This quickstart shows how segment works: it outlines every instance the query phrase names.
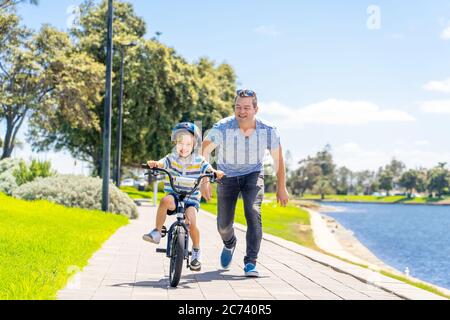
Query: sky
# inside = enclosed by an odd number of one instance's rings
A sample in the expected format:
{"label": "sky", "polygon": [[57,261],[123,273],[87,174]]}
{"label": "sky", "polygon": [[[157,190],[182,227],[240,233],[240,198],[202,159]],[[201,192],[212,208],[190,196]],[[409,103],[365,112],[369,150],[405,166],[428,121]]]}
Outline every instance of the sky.
{"label": "sky", "polygon": [[[280,1],[268,0],[236,1],[193,1],[131,0],[137,14],[145,20],[148,32],[146,37],[151,39],[157,31],[162,32],[160,40],[191,62],[205,56],[217,62],[230,64],[238,76],[238,87],[256,90],[260,104],[259,116],[272,122],[279,130],[283,147],[293,155],[292,167],[304,157],[314,154],[330,143],[336,164],[353,170],[376,169],[387,164],[393,157],[402,161],[410,168],[435,166],[439,162],[450,162],[449,126],[450,122],[450,2],[441,0],[429,1],[366,1],[362,0],[342,1]],[[45,22],[65,31],[73,19],[72,9],[82,1],[77,0],[40,0],[39,6],[21,5],[18,12],[26,26],[37,29]],[[39,154],[40,158],[50,159],[57,170],[63,173],[76,173],[87,172],[87,164],[77,163],[67,153],[53,153]],[[26,144],[22,150],[16,150],[15,156],[29,158],[32,151]],[[18,138],[24,141],[25,126]],[[0,133],[4,134],[4,124],[1,124]]]}

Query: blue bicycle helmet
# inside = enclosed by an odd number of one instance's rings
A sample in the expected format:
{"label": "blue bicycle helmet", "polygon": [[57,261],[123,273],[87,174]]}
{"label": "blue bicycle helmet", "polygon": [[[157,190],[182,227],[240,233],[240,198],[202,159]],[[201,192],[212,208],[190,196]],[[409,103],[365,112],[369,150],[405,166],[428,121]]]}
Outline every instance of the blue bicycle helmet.
{"label": "blue bicycle helmet", "polygon": [[177,134],[183,131],[187,131],[193,135],[196,143],[197,144],[201,138],[201,132],[199,128],[194,123],[186,122],[185,122],[177,124],[173,129],[172,132],[172,141],[176,141],[176,138]]}

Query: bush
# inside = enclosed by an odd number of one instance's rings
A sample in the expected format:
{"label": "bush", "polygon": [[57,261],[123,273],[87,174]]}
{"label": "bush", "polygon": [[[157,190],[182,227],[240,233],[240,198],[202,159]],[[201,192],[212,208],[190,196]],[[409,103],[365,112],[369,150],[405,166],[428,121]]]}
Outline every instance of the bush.
{"label": "bush", "polygon": [[4,193],[10,196],[18,186],[16,179],[13,174],[14,171],[20,167],[21,160],[9,158],[0,161],[0,192]]}
{"label": "bush", "polygon": [[[154,187],[153,182],[149,183],[145,188],[145,192],[151,192],[155,191],[153,189]],[[164,192],[164,183],[163,181],[158,183],[158,192]]]}
{"label": "bush", "polygon": [[[39,178],[32,182],[23,185],[19,187],[13,192],[13,196],[20,199],[29,200],[47,200],[69,207],[75,207],[96,210],[101,210],[102,194],[102,179],[96,178],[72,175],[61,175],[56,177]],[[138,217],[137,207],[131,199],[124,193],[118,189],[111,183],[109,188],[110,196],[110,212],[121,214],[133,219]]]}
{"label": "bush", "polygon": [[51,161],[44,161],[42,162],[38,160],[33,159],[28,167],[24,161],[20,161],[19,168],[15,169],[13,173],[16,179],[16,181],[19,186],[26,183],[34,181],[37,177],[43,177],[43,178],[52,176],[56,175],[56,172],[51,170]]}

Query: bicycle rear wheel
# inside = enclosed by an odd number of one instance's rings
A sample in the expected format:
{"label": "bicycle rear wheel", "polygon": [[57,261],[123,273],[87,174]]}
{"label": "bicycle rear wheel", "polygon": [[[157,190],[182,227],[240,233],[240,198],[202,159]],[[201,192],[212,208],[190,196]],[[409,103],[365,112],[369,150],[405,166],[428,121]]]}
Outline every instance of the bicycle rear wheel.
{"label": "bicycle rear wheel", "polygon": [[170,271],[169,278],[171,287],[177,287],[181,277],[182,268],[184,259],[185,243],[185,231],[183,227],[179,226],[176,228],[172,238],[172,242],[170,264]]}

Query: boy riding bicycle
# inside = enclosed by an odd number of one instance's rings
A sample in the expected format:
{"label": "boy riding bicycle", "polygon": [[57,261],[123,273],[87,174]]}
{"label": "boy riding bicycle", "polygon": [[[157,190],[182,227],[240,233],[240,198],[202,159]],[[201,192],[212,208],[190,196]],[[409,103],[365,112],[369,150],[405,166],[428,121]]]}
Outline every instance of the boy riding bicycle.
{"label": "boy riding bicycle", "polygon": [[[212,172],[216,174],[218,181],[225,175],[222,171],[214,170],[210,164],[200,155],[194,153],[194,149],[199,140],[201,142],[201,132],[195,124],[185,122],[176,125],[172,131],[172,140],[176,144],[174,152],[157,161],[152,160],[147,163],[150,168],[156,167],[166,169],[174,176],[178,176],[196,179],[201,175],[207,172]],[[189,198],[185,200],[185,213],[191,239],[193,244],[191,268],[192,271],[201,271],[200,233],[197,225],[196,214],[200,207],[201,192],[197,190]],[[161,232],[167,215],[174,214],[178,205],[179,198],[170,185],[167,179],[164,184],[164,190],[167,194],[160,202],[157,212],[155,227],[150,233],[143,235],[144,240],[152,243],[159,244],[161,239]]]}

